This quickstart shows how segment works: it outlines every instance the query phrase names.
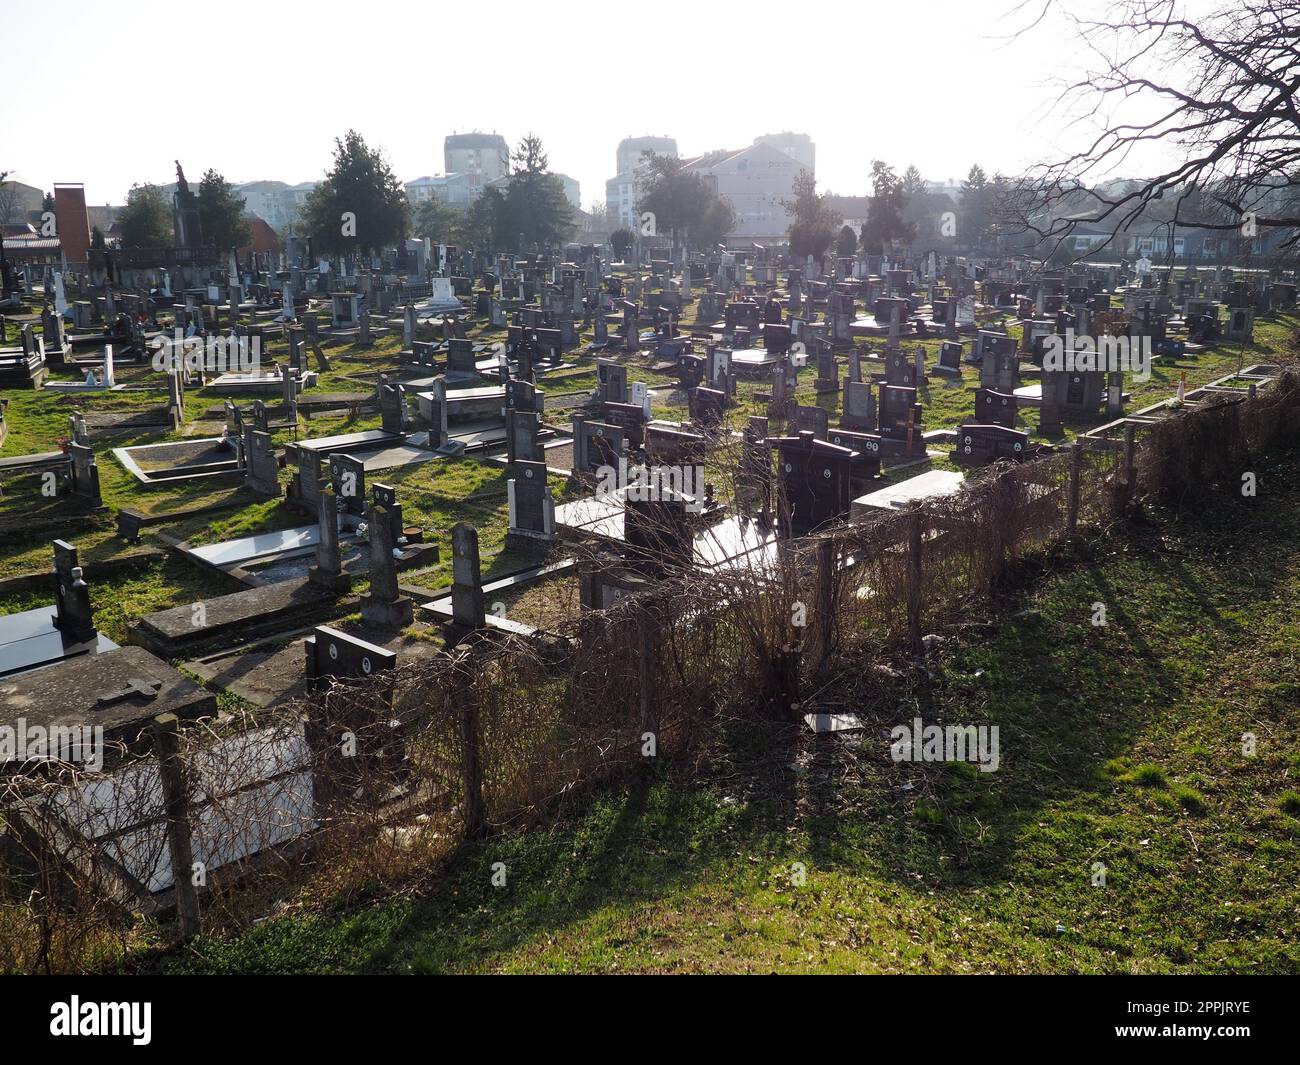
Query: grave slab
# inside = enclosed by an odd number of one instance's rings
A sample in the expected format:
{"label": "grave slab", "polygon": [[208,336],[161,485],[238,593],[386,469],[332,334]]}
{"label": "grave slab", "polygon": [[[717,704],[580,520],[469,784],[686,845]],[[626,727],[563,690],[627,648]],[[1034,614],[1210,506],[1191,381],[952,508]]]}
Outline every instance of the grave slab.
{"label": "grave slab", "polygon": [[0,617],[0,677],[13,676],[76,657],[101,654],[116,649],[117,645],[99,633],[93,640],[79,641],[66,635],[54,625],[57,614],[55,606],[47,606]]}
{"label": "grave slab", "polygon": [[[0,723],[13,725],[15,718],[23,717],[29,729],[36,724],[44,727],[103,726],[105,741],[133,743],[158,714],[173,713],[185,720],[217,714],[215,697],[141,647],[116,647],[102,654],[71,660],[60,665],[0,681]],[[157,686],[151,697],[136,689],[140,681],[144,690]]]}
{"label": "grave slab", "polygon": [[131,629],[128,640],[166,658],[174,658],[191,648],[198,647],[218,638],[242,638],[258,631],[271,631],[286,624],[301,624],[336,602],[337,595],[302,578],[265,585],[203,600],[203,611],[197,614],[192,603],[151,613],[138,620]]}
{"label": "grave slab", "polygon": [[901,482],[878,489],[852,501],[850,516],[854,518],[868,515],[874,511],[902,508],[914,502],[956,494],[961,490],[965,475],[955,471],[933,470]]}

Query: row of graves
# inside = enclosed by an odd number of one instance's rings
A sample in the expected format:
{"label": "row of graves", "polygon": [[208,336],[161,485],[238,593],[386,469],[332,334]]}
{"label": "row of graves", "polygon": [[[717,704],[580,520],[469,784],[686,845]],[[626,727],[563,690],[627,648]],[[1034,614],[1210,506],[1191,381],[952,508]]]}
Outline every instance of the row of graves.
{"label": "row of graves", "polygon": [[[113,749],[98,773],[72,779],[58,802],[25,809],[14,819],[28,849],[55,838],[57,852],[75,855],[79,845],[105,856],[122,904],[149,912],[186,907],[195,862],[204,865],[208,887],[249,872],[272,846],[308,840],[342,796],[353,795],[354,773],[365,759],[401,762],[401,739],[380,706],[354,726],[364,759],[340,763],[337,721],[296,720],[215,737],[187,767],[198,785],[183,796],[176,756],[178,728],[185,722],[216,717],[216,699],[167,662],[185,660],[187,671],[265,707],[331,678],[382,679],[404,656],[428,653],[429,643],[403,634],[416,616],[442,624],[453,638],[510,625],[486,607],[504,585],[544,579],[558,572],[549,566],[484,584],[475,530],[462,524],[452,532],[453,582],[448,602],[421,602],[398,582],[402,568],[428,566],[437,550],[404,521],[398,492],[379,478],[387,467],[436,455],[460,411],[473,417],[474,389],[491,386],[502,392],[483,399],[482,412],[501,406],[508,464],[510,535],[519,542],[552,542],[565,528],[548,490],[538,369],[563,358],[565,342],[551,343],[552,321],[520,321],[505,359],[485,366],[450,335],[441,380],[412,390],[426,431],[414,431],[407,383],[381,377],[377,389],[380,429],[293,442],[282,459],[294,468],[289,500],[309,518],[302,527],[205,546],[175,545],[188,559],[242,581],[243,590],[176,606],[138,619],[127,646],[117,647],[94,630],[91,590],[70,543],[55,543],[51,606],[6,618],[0,628],[0,683],[7,722],[19,706],[25,727],[83,737],[86,726],[100,726]],[[770,440],[764,424],[745,433],[743,477],[755,514],[727,514],[703,484],[681,480],[666,501],[671,537],[638,499],[628,499],[620,536],[628,555],[622,575],[583,578],[583,599],[597,606],[619,589],[650,579],[691,543],[700,543],[708,561],[724,565],[845,510],[845,495],[871,480],[870,462],[809,430]],[[705,366],[691,426],[654,424],[644,383],[628,383],[625,364],[602,364],[596,397],[574,420],[573,464],[581,469],[635,447],[656,462],[686,468],[705,459],[706,444],[719,433],[714,404],[726,405],[731,371],[716,348]],[[221,437],[192,441],[198,452],[119,455],[145,481],[172,483],[194,477],[228,477],[256,496],[279,496],[281,461],[270,436],[277,423],[290,425],[298,366],[282,384],[283,419],[260,397],[247,407],[226,399]],[[780,456],[783,488],[799,500],[784,523],[772,521],[772,467],[759,454]],[[352,585],[364,571],[368,593],[359,598],[360,631],[324,623],[353,609]],[[33,762],[30,746],[21,760],[5,759],[5,775],[54,772]],[[138,534],[144,515],[119,515],[125,532]],[[173,406],[185,405],[184,378],[173,385]],[[452,388],[452,373],[464,373],[464,388]]]}
{"label": "row of graves", "polygon": [[[190,799],[184,839],[172,831],[182,788],[174,776],[177,729],[183,721],[214,718],[215,698],[144,646],[116,646],[95,631],[90,590],[71,543],[55,542],[50,604],[0,622],[0,684],[7,725],[21,727],[37,744],[2,764],[5,775],[45,773],[40,751],[68,756],[62,742],[83,742],[90,722],[101,727],[110,752],[96,773],[72,779],[57,803],[24,808],[7,820],[24,845],[5,847],[4,860],[43,845],[69,856],[83,846],[107,855],[121,903],[151,913],[187,905],[185,872],[202,862],[208,887],[256,870],[259,856],[282,844],[305,845],[344,795],[354,797],[364,775],[359,762],[339,760],[338,730],[349,725],[366,758],[399,766],[405,756],[400,729],[392,726],[382,679],[423,641],[367,638],[370,632],[391,632],[420,616],[441,624],[449,641],[520,628],[487,608],[512,583],[552,579],[564,563],[484,583],[475,529],[459,524],[452,534],[453,584],[449,595],[418,605],[398,585],[396,560],[407,536],[394,492],[372,484],[365,509],[372,552],[369,594],[360,603],[366,634],[310,623],[289,647],[228,666],[246,680],[245,691],[285,689],[269,675],[294,673],[290,689],[302,692],[331,679],[354,678],[380,697],[355,703],[355,720],[305,718],[216,737],[188,767],[201,783]],[[511,517],[529,526],[553,520],[558,535],[596,545],[598,552],[577,564],[583,607],[597,610],[690,568],[742,567],[759,574],[777,558],[784,541],[844,519],[861,507],[898,507],[919,495],[909,482],[854,497],[876,477],[850,429],[822,440],[810,427],[772,436],[763,417],[750,420],[732,452],[737,492],[727,507],[715,500],[708,484],[682,479],[648,494],[626,484],[535,517],[523,513],[546,496],[519,483],[545,476],[545,469],[520,459]],[[319,497],[320,537],[312,552],[312,578],[337,592],[347,576],[339,557],[338,514],[352,496],[342,479]],[[698,429],[644,424],[641,459],[681,468],[710,462],[714,440]],[[1198,392],[1268,386],[1270,368],[1261,365]],[[230,682],[218,660],[189,662],[187,669]],[[367,802],[401,804],[401,788]],[[591,433],[592,448],[612,447],[607,434]],[[194,605],[176,608],[194,620]],[[927,495],[960,490],[953,484]]]}
{"label": "row of graves", "polygon": [[[72,782],[59,810],[25,811],[29,817],[56,818],[61,841],[91,843],[111,854],[123,901],[146,910],[184,905],[185,871],[203,861],[214,884],[280,843],[309,838],[349,786],[357,763],[339,765],[336,721],[256,727],[214,741],[200,766],[201,787],[186,840],[169,831],[179,788],[172,772],[178,723],[215,716],[216,699],[188,673],[264,708],[281,704],[332,678],[373,679],[438,646],[409,632],[413,622],[440,626],[448,642],[529,628],[488,608],[494,599],[532,584],[577,576],[582,608],[600,610],[670,574],[697,568],[765,573],[791,539],[865,513],[960,490],[962,473],[941,470],[891,484],[881,468],[927,459],[940,436],[925,427],[918,393],[928,369],[904,341],[935,328],[946,338],[934,373],[960,383],[967,366],[979,367],[974,418],[952,432],[959,465],[1031,458],[1038,450],[1017,426],[1016,409],[1033,401],[1019,375],[1036,370],[1043,413],[1085,420],[1123,413],[1113,380],[1041,370],[1048,336],[1084,331],[1070,293],[1033,292],[1023,341],[966,320],[972,284],[1000,280],[928,273],[925,293],[911,271],[838,264],[832,277],[804,265],[784,298],[774,299],[776,264],[739,260],[652,266],[651,282],[624,288],[579,254],[570,263],[444,261],[456,273],[422,293],[410,277],[391,328],[405,339],[400,369],[375,383],[379,429],[297,439],[304,356],[276,374],[279,409],[236,389],[222,403],[221,435],[160,445],[176,453],[124,448],[117,457],[144,486],[202,477],[227,478],[254,498],[280,497],[282,464],[292,470],[287,499],[304,520],[290,529],[207,545],[174,544],[185,559],[239,581],[241,589],[140,617],[121,648],[95,631],[90,589],[72,543],[55,542],[50,606],[0,619],[0,702],[3,721],[75,729],[98,724],[119,747],[102,774]],[[400,582],[403,570],[428,568],[438,557],[427,531],[405,523],[399,490],[384,481],[384,470],[471,452],[497,452],[508,469],[509,544],[537,549],[544,562],[485,582],[475,528],[462,523],[451,532],[452,587],[434,597]],[[594,327],[599,351],[596,392],[570,414],[567,431],[546,425],[545,377],[562,369],[584,327]],[[631,380],[630,358],[650,349],[653,366],[673,366],[689,399],[689,422],[655,419],[646,382]],[[368,758],[401,762],[401,739],[380,701],[357,726]],[[734,432],[727,424],[741,374],[770,379],[766,413]],[[335,330],[360,329],[376,287],[364,293],[327,279]],[[59,460],[83,492],[97,478],[83,426],[72,425],[76,453]],[[796,402],[799,374],[811,360],[818,390],[842,396],[839,425],[824,408]],[[1138,329],[1157,327],[1162,293],[1136,279]],[[508,332],[499,350],[471,340],[464,324],[472,315]],[[557,506],[547,480],[563,469],[590,492]],[[701,282],[695,331],[683,336],[672,296],[692,298]],[[169,404],[183,415],[188,381],[169,374]],[[469,281],[490,265],[493,279],[481,308]],[[153,517],[122,511],[118,523],[129,538]],[[559,540],[585,546],[577,559],[545,555]],[[857,349],[863,335],[885,341],[878,356]],[[300,309],[294,297],[292,319],[280,323],[292,346]],[[9,758],[6,775],[47,771]],[[272,432],[291,425],[296,439],[279,450]],[[277,290],[265,281],[252,302],[271,302]],[[51,826],[19,820],[37,841]],[[360,625],[330,624],[357,611]],[[730,481],[726,502],[713,486]],[[352,593],[364,573],[366,595]],[[299,352],[312,350],[305,328]]]}

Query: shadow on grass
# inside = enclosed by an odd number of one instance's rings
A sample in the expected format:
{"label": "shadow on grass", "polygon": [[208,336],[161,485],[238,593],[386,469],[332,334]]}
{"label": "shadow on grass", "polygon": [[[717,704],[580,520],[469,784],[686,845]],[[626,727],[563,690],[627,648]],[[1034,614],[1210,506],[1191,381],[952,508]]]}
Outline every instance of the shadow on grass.
{"label": "shadow on grass", "polygon": [[[1193,695],[1178,656],[1203,656],[1207,637],[1221,653],[1251,629],[1224,617],[1215,603],[1232,601],[1237,571],[1224,564],[1223,545],[1231,541],[1256,578],[1251,590],[1261,600],[1286,577],[1285,566],[1270,563],[1293,544],[1300,520],[1300,472],[1293,457],[1273,472],[1281,507],[1206,506],[1178,525],[1136,525],[1116,544],[1094,543],[1093,559],[1021,591],[1008,605],[1031,606],[953,650],[926,675],[900,678],[880,706],[862,715],[869,726],[858,744],[810,735],[801,725],[740,723],[723,739],[728,763],[707,788],[689,789],[658,779],[572,801],[554,827],[464,848],[422,900],[388,904],[345,918],[273,922],[227,946],[204,950],[202,968],[273,969],[278,951],[296,968],[433,972],[477,967],[609,909],[617,917],[724,874],[738,897],[776,861],[809,860],[819,869],[876,875],[914,891],[919,881],[936,893],[1001,884],[1027,830],[1052,805],[1102,788],[1101,767],[1128,749],[1154,718]],[[888,728],[916,716],[928,722],[998,724],[1005,753],[999,772],[981,775],[968,766],[898,766],[888,759]],[[1094,601],[1108,604],[1108,626],[1099,630],[1089,623]],[[491,866],[503,862],[508,886],[490,887]],[[572,962],[599,968],[600,956],[574,956]]]}

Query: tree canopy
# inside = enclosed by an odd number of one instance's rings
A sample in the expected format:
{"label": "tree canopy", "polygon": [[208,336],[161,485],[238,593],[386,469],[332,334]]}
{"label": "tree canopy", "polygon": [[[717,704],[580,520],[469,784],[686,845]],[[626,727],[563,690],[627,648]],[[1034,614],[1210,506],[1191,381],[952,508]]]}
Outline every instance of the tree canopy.
{"label": "tree canopy", "polygon": [[399,243],[404,238],[408,210],[404,190],[379,150],[369,148],[357,131],[349,130],[343,139],[336,139],[333,165],[321,183],[308,195],[302,211],[303,224],[318,250],[329,253],[374,252]]}
{"label": "tree canopy", "polygon": [[422,202],[412,210],[410,231],[416,238],[427,239],[435,243],[453,243],[459,240],[465,218],[465,212],[449,205],[438,199],[434,198]]}
{"label": "tree canopy", "polygon": [[202,236],[205,243],[212,245],[219,251],[242,247],[250,243],[252,238],[251,227],[244,217],[245,199],[236,195],[233,188],[220,173],[213,169],[208,169],[200,183],[197,195],[197,206]]}
{"label": "tree canopy", "polygon": [[635,235],[629,228],[621,227],[612,232],[608,241],[616,254],[622,259],[632,247],[635,242]]}
{"label": "tree canopy", "polygon": [[791,253],[799,259],[809,255],[819,260],[835,240],[843,221],[842,217],[830,207],[826,196],[817,193],[815,178],[811,172],[802,169],[795,179],[793,200],[781,203],[793,215],[788,230]]}
{"label": "tree canopy", "polygon": [[735,213],[730,203],[719,196],[701,174],[684,170],[683,161],[674,156],[649,154],[638,182],[638,211],[643,215],[648,212],[653,215],[655,234],[669,234],[676,245],[680,241],[688,246],[705,247],[721,243],[735,227]]}
{"label": "tree canopy", "polygon": [[513,155],[513,167],[494,227],[497,241],[521,251],[532,245],[546,246],[561,243],[570,239],[574,230],[573,210],[565,194],[562,180],[548,170],[549,161],[540,137],[530,133],[521,139]]}
{"label": "tree canopy", "polygon": [[862,234],[862,247],[873,254],[879,254],[896,242],[910,242],[915,236],[915,228],[904,216],[907,199],[903,186],[893,169],[881,160],[873,160],[871,173],[872,193],[868,205],[868,215]]}
{"label": "tree canopy", "polygon": [[462,238],[467,245],[482,250],[493,251],[505,246],[505,236],[498,228],[505,214],[505,197],[498,188],[489,187],[484,189],[466,211],[462,227]]}
{"label": "tree canopy", "polygon": [[128,249],[151,249],[170,248],[174,241],[171,207],[167,193],[158,185],[146,183],[133,185],[129,191],[126,204],[118,214],[116,222],[121,235],[120,242],[122,247]]}

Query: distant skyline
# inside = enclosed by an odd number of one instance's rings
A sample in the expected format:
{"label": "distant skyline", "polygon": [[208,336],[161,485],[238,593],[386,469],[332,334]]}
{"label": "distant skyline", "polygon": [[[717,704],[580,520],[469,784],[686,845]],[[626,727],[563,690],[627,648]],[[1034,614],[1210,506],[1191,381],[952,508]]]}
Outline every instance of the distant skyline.
{"label": "distant skyline", "polygon": [[[583,208],[604,200],[604,180],[614,175],[616,146],[624,136],[671,135],[684,155],[745,147],[759,135],[789,131],[808,134],[815,141],[819,189],[847,195],[867,193],[871,160],[881,157],[901,172],[914,163],[929,181],[960,181],[973,163],[1010,174],[1060,151],[1061,121],[1050,114],[1051,78],[1068,77],[1069,33],[1058,13],[1018,40],[1005,39],[1035,16],[1011,0],[921,0],[905,5],[754,1],[743,8],[676,1],[623,9],[577,0],[559,9],[503,0],[488,6],[321,2],[310,9],[235,1],[214,10],[150,0],[126,8],[89,0],[10,0],[5,10],[6,73],[0,104],[0,170],[13,170],[12,178],[49,191],[55,182],[83,182],[89,204],[122,203],[131,184],[173,182],[176,158],[194,183],[211,166],[232,182],[320,180],[330,163],[334,139],[352,128],[384,153],[400,181],[443,172],[443,137],[453,132],[500,132],[512,148],[526,132],[541,135],[553,169],[579,180]],[[716,66],[704,61],[709,40],[719,43]]]}

